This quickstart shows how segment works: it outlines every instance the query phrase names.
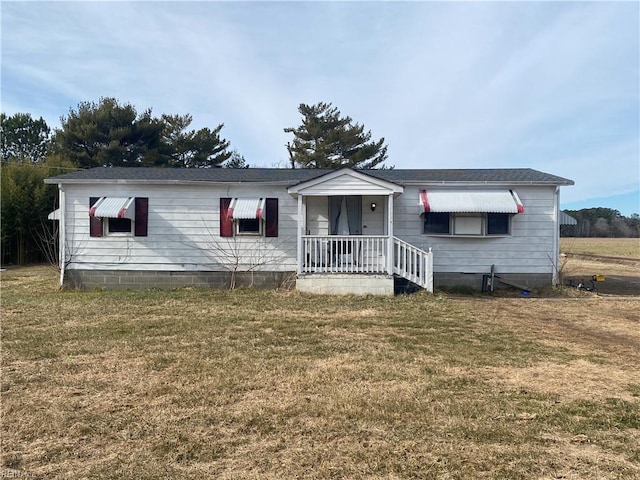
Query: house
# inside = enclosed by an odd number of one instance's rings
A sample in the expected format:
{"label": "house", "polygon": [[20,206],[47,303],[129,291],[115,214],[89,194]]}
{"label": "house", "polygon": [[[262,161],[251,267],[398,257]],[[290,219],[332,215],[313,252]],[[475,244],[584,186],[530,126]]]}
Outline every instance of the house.
{"label": "house", "polygon": [[59,221],[61,283],[75,288],[169,288],[188,285],[218,287],[295,285],[299,290],[323,293],[394,293],[394,280],[402,279],[432,292],[435,287],[464,285],[480,289],[489,272],[534,288],[554,283],[557,272],[560,216],[559,187],[574,184],[571,180],[530,169],[349,170],[293,169],[216,169],[94,168],[49,178],[45,182],[59,185],[59,208],[49,216]]}

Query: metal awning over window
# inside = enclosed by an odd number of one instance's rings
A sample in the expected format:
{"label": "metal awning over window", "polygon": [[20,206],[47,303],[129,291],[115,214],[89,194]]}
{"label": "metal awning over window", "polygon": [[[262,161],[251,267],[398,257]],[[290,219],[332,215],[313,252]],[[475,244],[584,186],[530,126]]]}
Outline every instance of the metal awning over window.
{"label": "metal awning over window", "polygon": [[560,210],[559,215],[560,225],[577,225],[577,222],[578,223],[576,219],[565,212]]}
{"label": "metal awning over window", "polygon": [[134,220],[135,216],[135,206],[134,197],[102,197],[89,209],[89,215],[102,218],[126,218]]}
{"label": "metal awning over window", "polygon": [[236,220],[239,219],[262,219],[264,210],[265,200],[264,198],[233,198],[230,203],[228,213],[229,217]]}
{"label": "metal awning over window", "polygon": [[422,190],[420,193],[420,204],[424,212],[445,213],[443,212],[458,213],[506,213],[515,214],[524,212],[524,207],[516,192],[512,190],[488,191],[446,190],[440,190],[430,191]]}

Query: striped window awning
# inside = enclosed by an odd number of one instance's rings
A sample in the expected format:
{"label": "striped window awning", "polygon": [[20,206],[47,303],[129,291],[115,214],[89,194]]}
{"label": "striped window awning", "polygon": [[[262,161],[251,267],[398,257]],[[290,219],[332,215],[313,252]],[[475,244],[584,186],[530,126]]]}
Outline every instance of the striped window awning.
{"label": "striped window awning", "polygon": [[233,198],[229,206],[228,214],[231,219],[262,219],[265,203],[265,198]]}
{"label": "striped window awning", "polygon": [[133,220],[135,219],[135,197],[102,197],[89,209],[89,216],[93,217],[108,218],[127,218]]}
{"label": "striped window awning", "polygon": [[516,192],[512,190],[477,191],[459,190],[438,190],[432,191],[422,190],[420,193],[420,205],[424,212],[432,212],[437,213],[441,212],[458,213],[502,213],[515,214],[524,212],[524,207]]}

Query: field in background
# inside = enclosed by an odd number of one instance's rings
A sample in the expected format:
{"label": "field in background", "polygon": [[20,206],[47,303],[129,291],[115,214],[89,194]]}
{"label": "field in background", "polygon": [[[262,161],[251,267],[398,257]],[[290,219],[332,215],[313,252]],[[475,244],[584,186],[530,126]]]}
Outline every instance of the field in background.
{"label": "field in background", "polygon": [[560,249],[561,253],[570,254],[584,254],[604,256],[613,256],[626,257],[640,259],[640,238],[592,238],[570,237],[563,237],[560,241]]}
{"label": "field in background", "polygon": [[589,280],[594,275],[599,275],[605,278],[605,281],[594,284],[600,294],[607,295],[628,295],[640,297],[640,239],[636,238],[572,238],[561,238],[560,248],[561,254],[560,262],[561,276],[564,284],[570,283],[577,284]]}
{"label": "field in background", "polygon": [[288,292],[195,290],[128,292],[91,292],[57,291],[55,272],[41,266],[2,272],[2,461],[1,474],[54,478],[161,479],[242,478],[388,478],[619,479],[640,478],[640,299],[597,297],[587,293],[569,298],[458,298],[421,294],[393,298],[312,296]]}

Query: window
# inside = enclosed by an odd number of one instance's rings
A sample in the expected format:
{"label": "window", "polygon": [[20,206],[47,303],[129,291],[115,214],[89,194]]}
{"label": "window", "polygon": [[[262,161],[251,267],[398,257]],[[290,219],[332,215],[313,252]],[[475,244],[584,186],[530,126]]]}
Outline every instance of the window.
{"label": "window", "polygon": [[239,219],[235,222],[236,228],[236,233],[240,235],[262,235],[262,224],[263,222],[259,219]]}
{"label": "window", "polygon": [[90,237],[101,237],[111,235],[121,236],[124,235],[131,235],[143,237],[148,235],[148,198],[144,197],[90,197],[89,202]]}
{"label": "window", "polygon": [[436,213],[424,213],[423,230],[423,234],[434,235],[469,236],[505,236],[510,235],[511,218],[512,214],[497,214],[493,213],[485,214],[476,214],[448,213],[438,212]]}
{"label": "window", "polygon": [[127,218],[109,218],[104,220],[107,225],[107,233],[131,233],[132,227],[132,221]]}
{"label": "window", "polygon": [[488,190],[459,188],[454,190],[437,189],[431,190],[420,190],[419,195],[419,205],[423,215],[423,233],[431,235],[464,236],[507,236],[511,234],[511,220],[513,216],[524,212],[524,207],[517,193],[512,190]]}
{"label": "window", "polygon": [[220,237],[228,237],[250,235],[258,236],[263,235],[266,237],[278,237],[278,198],[220,198]]}
{"label": "window", "polygon": [[482,235],[483,223],[483,217],[479,215],[463,215],[457,214],[453,216],[454,224],[454,235]]}
{"label": "window", "polygon": [[424,213],[424,233],[433,234],[449,234],[450,230],[450,213],[442,213]]}
{"label": "window", "polygon": [[487,214],[487,235],[510,235],[510,217],[508,214],[492,213]]}

